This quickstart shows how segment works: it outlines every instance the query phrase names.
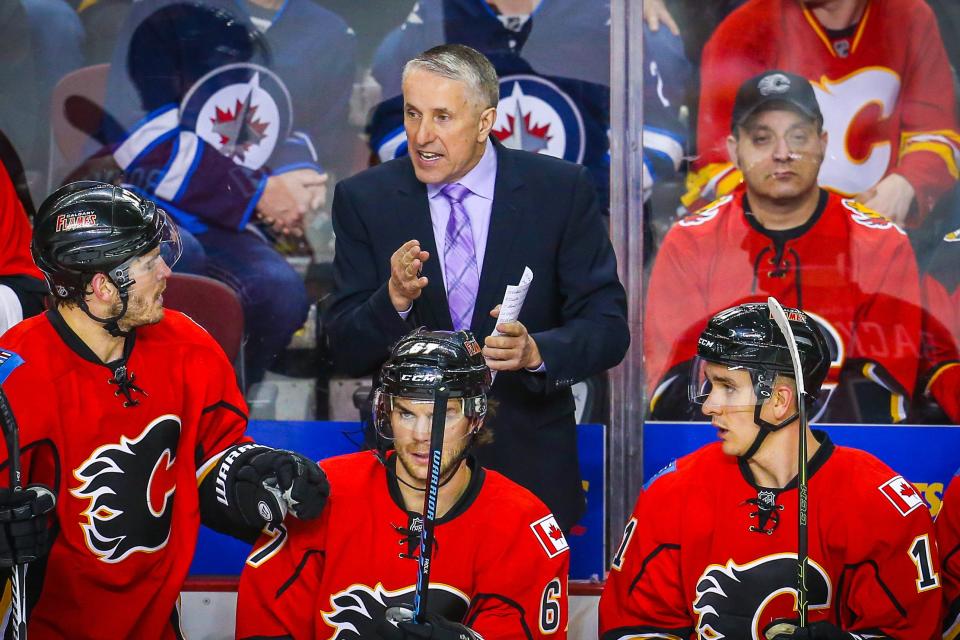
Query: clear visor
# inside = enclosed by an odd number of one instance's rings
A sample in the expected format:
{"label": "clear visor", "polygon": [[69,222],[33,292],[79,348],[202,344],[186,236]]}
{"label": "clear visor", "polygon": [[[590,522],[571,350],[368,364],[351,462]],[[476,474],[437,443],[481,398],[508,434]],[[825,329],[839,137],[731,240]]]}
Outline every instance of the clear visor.
{"label": "clear visor", "polygon": [[756,406],[762,403],[762,399],[758,400],[750,370],[739,366],[730,366],[705,360],[698,356],[694,360],[688,390],[688,397],[691,402],[704,407],[704,412],[753,412]]}
{"label": "clear visor", "polygon": [[[429,440],[432,431],[434,404],[432,400],[415,399],[407,397],[395,396],[377,391],[374,401],[374,423],[380,436],[390,442],[400,438],[406,441],[415,440]],[[482,396],[474,398],[452,398],[448,400],[444,429],[444,444],[454,443],[470,435],[479,423],[485,411],[485,400]]]}
{"label": "clear visor", "polygon": [[163,217],[160,239],[158,246],[141,256],[133,260],[129,264],[128,277],[135,282],[149,282],[158,271],[164,267],[172,269],[181,256],[182,250],[181,238],[177,227],[166,214],[158,210]]}

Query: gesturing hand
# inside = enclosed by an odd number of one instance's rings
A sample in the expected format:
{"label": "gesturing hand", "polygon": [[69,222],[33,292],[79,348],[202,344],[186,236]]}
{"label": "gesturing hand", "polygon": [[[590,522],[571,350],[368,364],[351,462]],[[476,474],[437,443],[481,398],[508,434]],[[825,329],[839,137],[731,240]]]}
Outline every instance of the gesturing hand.
{"label": "gesturing hand", "polygon": [[398,312],[403,312],[409,309],[413,302],[421,295],[422,291],[428,284],[428,278],[419,274],[424,262],[429,258],[429,253],[421,249],[419,241],[414,239],[403,244],[390,258],[391,273],[388,285],[388,289],[391,302]]}

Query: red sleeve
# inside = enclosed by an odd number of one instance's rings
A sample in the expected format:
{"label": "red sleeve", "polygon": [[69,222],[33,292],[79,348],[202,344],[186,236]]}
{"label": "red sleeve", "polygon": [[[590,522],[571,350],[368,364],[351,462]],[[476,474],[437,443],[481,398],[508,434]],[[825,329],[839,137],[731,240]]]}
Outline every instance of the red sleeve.
{"label": "red sleeve", "polygon": [[933,12],[924,2],[912,4],[910,20],[913,26],[909,41],[913,53],[909,67],[902,77],[904,84],[901,95],[902,111],[900,160],[894,172],[903,175],[915,189],[920,219],[927,214],[939,198],[955,183],[958,173],[956,156],[960,151],[960,144],[955,117],[955,98],[953,77]]}
{"label": "red sleeve", "polygon": [[17,275],[27,275],[40,279],[44,278],[34,263],[30,251],[31,237],[32,233],[28,217],[17,195],[13,184],[5,168],[0,163],[0,276]]}
{"label": "red sleeve", "polygon": [[[476,590],[464,623],[485,638],[494,638],[498,640],[525,640],[529,638],[566,640],[567,636],[569,550],[555,519],[543,506],[536,516],[524,518],[522,531],[507,545],[484,545],[484,549],[500,550],[484,562],[485,571],[477,577]],[[541,542],[530,523],[549,522],[546,529],[540,529],[547,537]],[[551,543],[550,532],[555,532],[556,536]]]}
{"label": "red sleeve", "polygon": [[[873,482],[865,482],[867,495],[850,497],[857,500],[859,517],[844,520],[847,527],[844,536],[832,542],[845,547],[846,564],[842,576],[836,577],[838,610],[842,629],[852,632],[881,631],[892,638],[926,639],[935,637],[939,629],[942,593],[941,589],[939,554],[929,511],[922,501],[905,515]],[[900,477],[902,491],[916,496],[916,490]],[[879,482],[898,478],[887,469]],[[882,531],[884,535],[865,535],[865,533]]]}
{"label": "red sleeve", "polygon": [[319,612],[316,601],[323,569],[326,535],[329,525],[331,509],[327,508],[317,521],[304,522],[291,518],[271,531],[266,530],[253,547],[241,574],[237,605],[236,639],[256,638],[314,638],[316,622],[315,617]]}
{"label": "red sleeve", "polygon": [[960,475],[955,475],[945,493],[935,524],[939,551],[942,559],[944,599],[946,617],[943,624],[944,638],[956,638],[960,632]]}
{"label": "red sleeve", "polygon": [[694,623],[683,592],[680,568],[680,536],[677,527],[679,516],[674,505],[677,488],[674,474],[668,473],[641,492],[630,520],[627,524],[623,538],[614,557],[599,606],[599,630],[601,640],[618,640],[622,638],[689,638],[693,632]]}

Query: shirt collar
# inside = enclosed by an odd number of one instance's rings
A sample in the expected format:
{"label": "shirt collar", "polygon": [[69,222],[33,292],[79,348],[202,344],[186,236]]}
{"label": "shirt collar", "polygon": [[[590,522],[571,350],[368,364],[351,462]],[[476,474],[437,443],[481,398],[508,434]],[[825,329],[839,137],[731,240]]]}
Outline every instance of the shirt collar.
{"label": "shirt collar", "polygon": [[[469,189],[472,193],[488,200],[493,200],[497,166],[497,154],[492,142],[488,139],[482,156],[477,165],[473,168],[457,182]],[[434,198],[439,194],[445,183],[427,184],[428,198]]]}

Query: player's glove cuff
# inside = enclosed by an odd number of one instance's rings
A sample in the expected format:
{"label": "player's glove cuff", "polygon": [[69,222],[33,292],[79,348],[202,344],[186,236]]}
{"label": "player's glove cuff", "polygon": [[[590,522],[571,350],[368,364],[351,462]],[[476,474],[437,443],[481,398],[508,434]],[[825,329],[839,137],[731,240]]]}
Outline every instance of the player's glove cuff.
{"label": "player's glove cuff", "polygon": [[217,477],[217,499],[231,511],[238,514],[245,524],[260,529],[268,523],[279,524],[284,518],[288,510],[296,517],[307,520],[319,516],[329,494],[329,485],[325,475],[317,463],[295,452],[280,450],[253,443],[235,446],[224,454],[219,467]]}
{"label": "player's glove cuff", "polygon": [[770,626],[765,632],[766,640],[861,640],[861,636],[844,631],[831,623],[825,621],[810,623],[804,628],[800,628],[797,620],[791,621],[780,621]]}
{"label": "player's glove cuff", "polygon": [[17,491],[5,488],[0,489],[0,567],[8,568],[14,565],[28,563],[46,555],[49,551],[52,541],[50,521],[56,502],[55,494],[45,485],[34,484]]}

